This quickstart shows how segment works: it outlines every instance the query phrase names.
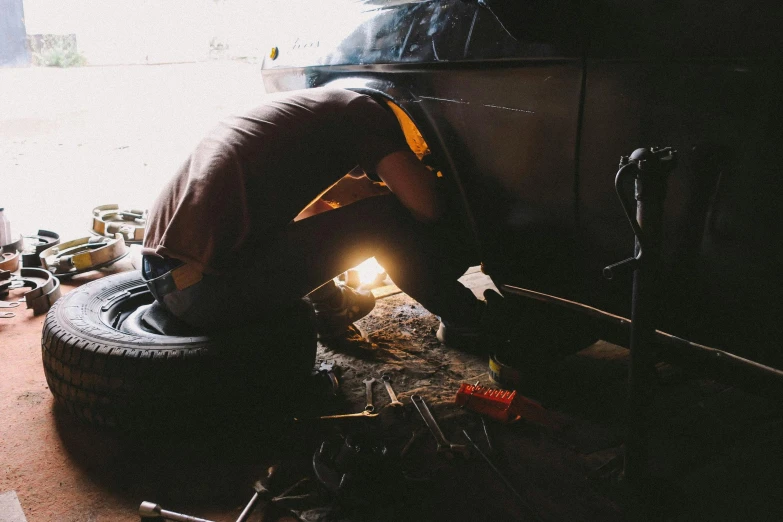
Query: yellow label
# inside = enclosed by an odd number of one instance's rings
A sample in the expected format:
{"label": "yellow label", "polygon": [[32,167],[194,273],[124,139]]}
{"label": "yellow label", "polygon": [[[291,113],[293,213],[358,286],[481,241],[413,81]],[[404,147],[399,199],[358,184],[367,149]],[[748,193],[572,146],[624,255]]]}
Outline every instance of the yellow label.
{"label": "yellow label", "polygon": [[77,254],[72,257],[72,261],[73,265],[77,270],[81,270],[89,268],[94,264],[92,260],[91,253],[90,251]]}
{"label": "yellow label", "polygon": [[203,274],[191,265],[187,264],[173,270],[171,274],[177,289],[181,290],[185,289],[202,280]]}

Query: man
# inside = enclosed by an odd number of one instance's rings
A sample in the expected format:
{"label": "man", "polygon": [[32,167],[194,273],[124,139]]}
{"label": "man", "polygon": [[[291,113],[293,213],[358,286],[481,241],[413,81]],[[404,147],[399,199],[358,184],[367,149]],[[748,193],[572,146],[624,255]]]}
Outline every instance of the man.
{"label": "man", "polygon": [[[446,211],[437,177],[411,153],[392,113],[371,98],[345,89],[317,88],[270,97],[260,106],[219,123],[201,142],[159,196],[149,215],[143,251],[143,275],[157,299],[174,315],[189,324],[208,331],[262,320],[266,314],[310,293],[320,335],[334,335],[373,309],[373,297],[328,283],[334,277],[374,255],[396,284],[447,324],[476,327],[483,303],[456,280],[467,267],[458,242],[445,243],[453,230],[445,222]],[[371,179],[384,182],[391,192],[295,221],[297,215],[358,164]]]}

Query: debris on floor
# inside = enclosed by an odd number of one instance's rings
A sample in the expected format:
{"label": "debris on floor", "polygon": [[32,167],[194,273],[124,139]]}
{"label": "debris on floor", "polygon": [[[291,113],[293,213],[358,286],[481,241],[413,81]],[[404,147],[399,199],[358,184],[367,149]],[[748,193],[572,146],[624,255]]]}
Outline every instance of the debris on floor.
{"label": "debris on floor", "polygon": [[[255,412],[248,396],[216,422],[202,417],[203,425],[162,430],[152,426],[143,434],[118,432],[87,425],[53,404],[40,371],[40,317],[12,319],[26,329],[4,334],[2,355],[21,369],[3,382],[3,417],[15,419],[14,428],[0,426],[5,472],[0,478],[0,490],[16,490],[30,522],[41,520],[139,520],[140,507],[147,516],[169,511],[216,522],[238,519],[254,496],[259,495],[246,520],[363,521],[422,520],[573,520],[598,521],[627,520],[635,502],[620,480],[627,350],[600,341],[547,369],[544,392],[537,396],[503,394],[490,379],[488,357],[447,349],[435,339],[439,319],[394,287],[383,287],[374,311],[356,324],[354,333],[338,342],[319,344],[313,382],[318,391],[306,405],[290,406],[283,395],[274,398],[284,412]],[[780,437],[781,411],[770,402],[712,382],[670,371],[658,386],[650,454],[663,484],[656,489],[660,519],[678,521],[712,518],[734,521],[745,496],[756,500],[741,510],[752,519],[774,519],[783,505],[777,475],[783,454]],[[463,279],[479,293],[486,278],[475,272]],[[132,270],[128,259],[114,266],[115,270]]]}

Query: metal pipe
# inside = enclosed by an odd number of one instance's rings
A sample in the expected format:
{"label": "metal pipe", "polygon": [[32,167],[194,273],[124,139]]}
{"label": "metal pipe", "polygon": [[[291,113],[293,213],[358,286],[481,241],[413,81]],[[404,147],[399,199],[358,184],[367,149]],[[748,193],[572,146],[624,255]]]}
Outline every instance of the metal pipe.
{"label": "metal pipe", "polygon": [[488,465],[495,473],[514,496],[520,504],[522,506],[533,516],[534,520],[542,521],[541,517],[538,514],[528,503],[494,464],[487,455],[483,453],[476,443],[472,440],[467,431],[463,429],[462,432],[465,437],[471,444]]}
{"label": "metal pipe", "polygon": [[616,182],[617,190],[624,207],[628,211],[622,192],[621,176],[627,172],[635,174],[636,217],[628,216],[635,234],[634,252],[635,264],[633,274],[632,307],[627,407],[627,433],[625,441],[624,477],[630,481],[642,481],[649,475],[648,434],[648,416],[655,381],[654,352],[655,325],[658,321],[656,313],[660,296],[658,292],[661,260],[663,213],[667,178],[676,163],[676,152],[670,149],[638,149],[628,158],[623,158]]}
{"label": "metal pipe", "polygon": [[[783,401],[783,371],[744,358],[716,348],[689,341],[660,330],[655,330],[655,347],[660,360],[679,365],[716,380],[777,401]],[[578,302],[511,285],[501,285],[502,290],[507,293],[572,310],[601,321],[605,340],[627,349],[629,344],[630,319]]]}

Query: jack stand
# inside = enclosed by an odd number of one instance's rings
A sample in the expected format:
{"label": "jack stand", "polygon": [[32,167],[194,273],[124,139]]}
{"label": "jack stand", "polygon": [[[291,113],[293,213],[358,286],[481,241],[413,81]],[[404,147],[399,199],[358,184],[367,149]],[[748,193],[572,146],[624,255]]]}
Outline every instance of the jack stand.
{"label": "jack stand", "polygon": [[[649,477],[649,461],[646,424],[653,393],[654,373],[654,340],[657,318],[664,204],[668,176],[677,165],[677,151],[669,147],[660,149],[653,147],[649,149],[639,148],[628,157],[622,157],[615,181],[615,186],[622,205],[635,235],[634,257],[604,268],[604,276],[609,280],[621,272],[633,271],[632,318],[630,341],[630,359],[628,381],[628,423],[624,454],[623,478],[633,484],[646,482]],[[635,180],[636,211],[634,216],[632,205],[624,195],[623,187],[626,180]]]}

